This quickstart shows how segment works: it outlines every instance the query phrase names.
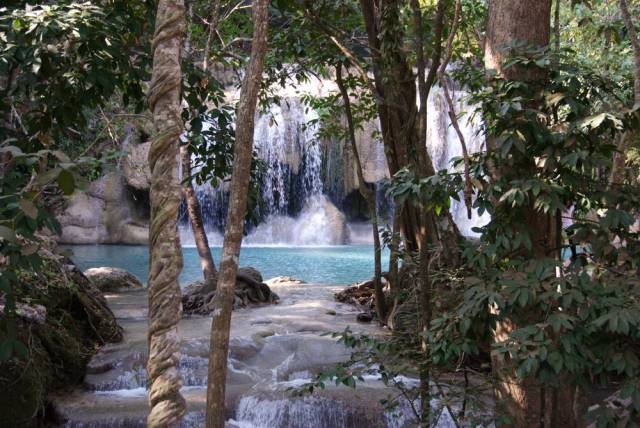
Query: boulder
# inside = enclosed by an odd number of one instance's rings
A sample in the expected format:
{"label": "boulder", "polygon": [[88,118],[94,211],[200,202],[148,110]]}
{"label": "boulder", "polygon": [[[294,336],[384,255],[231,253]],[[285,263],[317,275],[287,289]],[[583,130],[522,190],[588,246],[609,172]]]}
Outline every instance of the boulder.
{"label": "boulder", "polygon": [[332,244],[341,245],[347,243],[348,235],[347,224],[345,215],[333,204],[327,199],[326,199],[323,205],[323,209],[328,222],[325,233],[327,233]]}
{"label": "boulder", "polygon": [[143,286],[139,279],[134,275],[123,269],[111,267],[99,267],[97,268],[91,268],[85,271],[84,274],[100,291],[105,292],[128,288],[142,288]]}
{"label": "boulder", "polygon": [[131,145],[123,163],[123,173],[128,184],[133,187],[140,190],[148,190],[150,187],[150,177],[151,175],[148,162],[148,155],[151,142],[147,142],[141,144]]}
{"label": "boulder", "polygon": [[[254,268],[248,267],[238,268],[236,280],[234,303],[233,307],[236,309],[258,304],[262,304],[277,303],[279,299],[278,295],[271,290],[268,285],[263,283],[262,275]],[[208,291],[204,281],[200,280],[192,283],[184,287],[182,301],[184,314],[190,314],[209,315],[213,309],[212,305],[215,292]]]}
{"label": "boulder", "polygon": [[373,316],[371,313],[367,312],[362,312],[364,313],[359,313],[356,318],[358,322],[367,323],[371,322],[373,320]]}
{"label": "boulder", "polygon": [[[17,339],[29,349],[28,355],[17,354],[8,360],[0,361],[0,391],[5,391],[0,402],[0,427],[18,427],[45,426],[44,420],[49,394],[61,388],[68,389],[83,380],[89,358],[101,344],[122,340],[122,331],[101,293],[70,260],[57,255],[49,254],[42,257],[46,259],[42,273],[38,275],[25,271],[21,277],[25,293],[18,296],[16,304],[17,314],[15,326]],[[0,311],[4,311],[4,303],[0,300]]]}
{"label": "boulder", "polygon": [[252,267],[240,267],[237,272],[237,277],[241,279],[244,275],[245,276],[252,279],[257,282],[263,282],[263,278],[260,272],[256,269]]}

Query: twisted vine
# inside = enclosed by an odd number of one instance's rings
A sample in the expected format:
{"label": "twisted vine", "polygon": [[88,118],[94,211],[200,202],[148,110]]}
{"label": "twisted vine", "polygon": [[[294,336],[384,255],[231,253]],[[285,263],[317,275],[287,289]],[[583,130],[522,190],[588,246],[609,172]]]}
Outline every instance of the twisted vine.
{"label": "twisted vine", "polygon": [[181,192],[178,170],[179,139],[183,129],[183,123],[180,115],[181,61],[182,38],[185,30],[185,8],[183,0],[159,0],[153,44],[153,72],[148,94],[148,99],[156,131],[150,149],[148,158],[151,172],[151,190],[150,195],[151,213],[149,246],[150,250],[149,295],[149,327],[148,331],[149,357],[147,364],[150,410],[147,420],[148,427],[177,427],[186,410],[186,403],[180,392],[182,382],[178,369],[180,355],[178,325],[182,312],[180,290],[178,279],[183,263],[177,226],[178,211],[181,200]]}

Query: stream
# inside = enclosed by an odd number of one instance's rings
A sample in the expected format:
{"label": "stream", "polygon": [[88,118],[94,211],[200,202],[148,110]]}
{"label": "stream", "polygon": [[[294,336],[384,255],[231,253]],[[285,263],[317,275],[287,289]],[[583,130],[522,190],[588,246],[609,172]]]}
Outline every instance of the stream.
{"label": "stream", "polygon": [[[333,301],[333,294],[343,288],[339,286],[282,283],[272,287],[281,298],[280,304],[235,310],[232,318],[226,405],[226,416],[229,427],[255,428],[294,427],[396,427],[411,426],[412,414],[407,406],[390,413],[385,411],[379,401],[397,393],[373,378],[353,389],[343,386],[328,386],[310,396],[293,398],[287,389],[305,384],[319,371],[349,358],[349,350],[323,333],[344,330],[348,325],[357,332],[383,336],[389,333],[373,324],[356,323],[357,308]],[[129,290],[105,295],[125,332],[124,342],[103,347],[92,359],[82,386],[71,392],[65,392],[53,397],[55,407],[65,420],[65,428],[106,428],[143,427],[148,410],[145,366],[146,362],[147,298],[146,290]],[[179,327],[182,338],[180,369],[184,384],[182,391],[188,403],[188,411],[182,423],[183,427],[204,427],[208,347],[210,323],[209,317],[185,317]],[[455,427],[445,410],[440,416],[438,427]]]}

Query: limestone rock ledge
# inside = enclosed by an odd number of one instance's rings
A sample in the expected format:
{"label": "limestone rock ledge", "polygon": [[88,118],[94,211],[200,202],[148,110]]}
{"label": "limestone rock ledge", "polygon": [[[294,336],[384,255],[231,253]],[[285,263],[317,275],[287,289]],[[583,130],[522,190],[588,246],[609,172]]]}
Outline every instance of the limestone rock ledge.
{"label": "limestone rock ledge", "polygon": [[147,217],[142,196],[127,184],[125,177],[117,173],[109,173],[92,183],[86,192],[77,191],[67,199],[66,209],[57,217],[62,227],[62,233],[57,242],[64,244],[120,244],[143,245],[148,243],[148,232]]}

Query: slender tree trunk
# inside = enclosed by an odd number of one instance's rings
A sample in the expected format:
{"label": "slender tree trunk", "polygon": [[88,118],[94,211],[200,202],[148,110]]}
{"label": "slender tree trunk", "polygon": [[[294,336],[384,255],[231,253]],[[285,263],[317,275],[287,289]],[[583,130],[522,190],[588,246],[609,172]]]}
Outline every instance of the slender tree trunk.
{"label": "slender tree trunk", "polygon": [[224,428],[225,420],[225,400],[227,365],[231,314],[234,298],[234,291],[243,231],[250,177],[255,114],[267,47],[267,34],[269,18],[268,10],[269,0],[254,0],[253,5],[252,16],[254,28],[250,62],[242,85],[236,120],[236,138],[234,150],[234,160],[230,190],[230,197],[218,285],[215,297],[210,343],[210,355],[208,373],[206,427],[211,428]]}
{"label": "slender tree trunk", "polygon": [[217,30],[217,28],[220,16],[221,0],[213,0],[211,6],[211,13],[209,17],[208,28],[207,36],[203,56],[203,69],[205,72],[208,71],[210,58],[214,35]]}
{"label": "slender tree trunk", "polygon": [[148,333],[149,351],[148,364],[150,413],[146,421],[149,427],[177,427],[186,410],[185,400],[179,392],[182,384],[178,369],[180,354],[180,340],[178,332],[178,323],[181,317],[181,294],[178,278],[182,268],[182,255],[177,226],[178,213],[181,200],[180,181],[178,175],[179,138],[184,129],[181,114],[181,59],[182,39],[185,29],[185,10],[183,0],[159,0],[156,18],[156,27],[153,42],[153,70],[149,93],[149,103],[156,130],[149,153],[149,162],[151,171],[150,255],[149,288],[149,329]]}
{"label": "slender tree trunk", "polygon": [[[634,71],[634,102],[636,106],[640,106],[640,41],[632,18],[626,0],[619,0],[619,4],[625,26],[627,29],[634,55],[635,68]],[[626,153],[629,147],[630,140],[634,137],[628,133],[624,133],[620,138],[618,145],[618,152],[614,154],[613,162],[610,177],[610,183],[614,185],[623,183],[625,179],[625,169],[627,157]]]}
{"label": "slender tree trunk", "polygon": [[625,25],[627,29],[632,46],[634,55],[635,68],[634,72],[634,97],[636,105],[640,105],[640,41],[633,21],[626,0],[619,0],[620,7]]}
{"label": "slender tree trunk", "polygon": [[401,216],[400,207],[395,207],[393,216],[392,235],[390,244],[389,275],[389,280],[393,301],[391,309],[387,318],[387,324],[391,330],[395,330],[395,315],[400,303],[400,297],[401,285],[399,275],[399,265],[400,223]]}
{"label": "slender tree trunk", "polygon": [[200,259],[200,263],[203,274],[207,292],[214,291],[216,287],[217,273],[215,265],[209,245],[203,222],[201,208],[194,188],[192,183],[191,172],[191,154],[186,144],[181,147],[181,157],[183,176],[183,190],[187,206],[187,210],[198,254]]}
{"label": "slender tree trunk", "polygon": [[[429,331],[433,315],[432,305],[434,288],[430,270],[432,248],[439,240],[442,244],[443,252],[447,254],[449,247],[444,239],[437,239],[437,228],[433,213],[429,212],[425,204],[421,202],[420,207],[421,211],[419,257],[419,273],[420,295],[419,322],[422,340],[421,347],[424,355],[419,368],[421,408],[421,427],[431,427],[431,396],[430,389],[431,367],[430,350],[425,335]],[[433,175],[434,171],[426,146],[427,103],[430,91],[435,81],[436,75],[440,65],[442,53],[442,38],[446,0],[439,0],[434,21],[432,54],[429,72],[425,77],[425,71],[427,67],[423,37],[423,29],[422,12],[418,0],[411,0],[414,23],[418,76],[418,86],[419,104],[418,117],[415,129],[416,134],[417,171],[421,178]]]}
{"label": "slender tree trunk", "polygon": [[381,253],[381,248],[377,217],[375,192],[367,186],[364,176],[362,165],[357,146],[355,135],[355,125],[354,125],[350,99],[342,77],[342,63],[336,66],[336,82],[341,94],[345,110],[345,114],[347,122],[350,145],[354,155],[358,180],[359,191],[365,200],[367,205],[372,225],[372,230],[374,246],[374,290],[376,310],[381,325],[386,324],[387,309],[382,284]]}
{"label": "slender tree trunk", "polygon": [[[192,182],[191,155],[190,144],[181,146],[180,152],[181,156],[183,192],[187,206],[187,212],[190,222],[197,251],[199,256],[201,268],[205,285],[203,292],[208,293],[216,290],[217,272],[208,241],[204,226],[201,207],[199,202]],[[216,30],[219,13],[220,4],[220,0],[215,0],[212,5],[210,18],[208,25],[208,35],[204,53],[203,71],[207,71],[211,45],[211,36]],[[184,50],[187,58],[191,59],[190,38],[188,33],[185,39],[185,46]],[[193,19],[193,5],[190,1],[186,7],[190,23]],[[197,113],[192,108],[191,113],[192,118]]]}

